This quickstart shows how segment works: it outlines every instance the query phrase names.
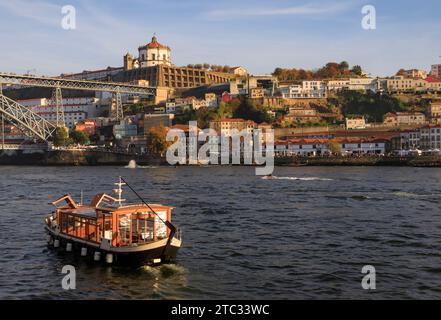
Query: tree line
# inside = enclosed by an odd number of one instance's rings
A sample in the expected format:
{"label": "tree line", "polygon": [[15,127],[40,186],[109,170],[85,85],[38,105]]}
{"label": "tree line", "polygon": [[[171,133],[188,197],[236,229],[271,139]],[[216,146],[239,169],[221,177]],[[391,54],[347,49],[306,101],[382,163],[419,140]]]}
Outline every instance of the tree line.
{"label": "tree line", "polygon": [[317,70],[308,70],[292,68],[293,69],[276,68],[272,74],[272,75],[277,77],[279,81],[289,81],[312,80],[318,80],[338,78],[360,77],[364,74],[360,65],[354,65],[351,69],[347,61],[343,61],[339,63],[330,62],[321,68]]}

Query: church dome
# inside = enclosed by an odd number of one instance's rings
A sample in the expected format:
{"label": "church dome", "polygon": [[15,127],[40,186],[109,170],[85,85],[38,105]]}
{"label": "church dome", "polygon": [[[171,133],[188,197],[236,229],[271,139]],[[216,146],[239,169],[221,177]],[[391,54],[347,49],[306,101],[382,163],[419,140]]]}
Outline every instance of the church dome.
{"label": "church dome", "polygon": [[170,50],[169,47],[161,44],[157,41],[157,37],[155,36],[153,36],[152,39],[153,40],[149,43],[147,45],[148,48],[155,48],[166,49]]}

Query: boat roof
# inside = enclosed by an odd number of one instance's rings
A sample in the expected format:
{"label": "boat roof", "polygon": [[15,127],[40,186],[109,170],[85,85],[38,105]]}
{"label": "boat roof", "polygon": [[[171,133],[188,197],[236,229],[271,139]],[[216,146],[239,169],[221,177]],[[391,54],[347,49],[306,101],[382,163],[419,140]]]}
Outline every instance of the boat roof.
{"label": "boat roof", "polygon": [[[105,194],[97,194],[94,198],[89,205],[84,205],[76,203],[70,195],[65,195],[54,201],[49,204],[56,206],[60,210],[69,212],[73,214],[88,216],[95,216],[97,211],[101,211],[105,213],[115,212],[116,213],[127,213],[139,210],[149,210],[148,206],[155,210],[164,210],[173,209],[176,207],[161,205],[163,204],[149,204],[147,205],[142,203],[138,204],[133,204],[120,206],[106,205],[110,202],[115,202],[117,199],[114,198]],[[65,205],[57,206],[64,201]]]}

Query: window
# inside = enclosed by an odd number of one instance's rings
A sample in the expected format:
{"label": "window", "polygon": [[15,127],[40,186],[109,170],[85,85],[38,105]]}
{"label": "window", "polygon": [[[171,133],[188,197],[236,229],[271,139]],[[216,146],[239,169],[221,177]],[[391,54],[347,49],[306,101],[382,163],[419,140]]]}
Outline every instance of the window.
{"label": "window", "polygon": [[125,214],[127,215],[120,215],[119,218],[119,225],[118,223],[119,230],[118,234],[119,240],[119,244],[124,245],[130,244],[131,241],[130,236],[130,214]]}

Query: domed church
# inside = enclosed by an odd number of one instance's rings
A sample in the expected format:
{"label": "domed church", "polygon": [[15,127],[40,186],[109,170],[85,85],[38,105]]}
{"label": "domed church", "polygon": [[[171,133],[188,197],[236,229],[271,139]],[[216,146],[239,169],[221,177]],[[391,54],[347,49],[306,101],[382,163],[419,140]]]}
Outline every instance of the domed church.
{"label": "domed church", "polygon": [[151,42],[145,45],[138,48],[139,54],[138,61],[141,68],[154,66],[161,65],[171,66],[171,49],[167,46],[163,45],[159,43],[156,36],[153,36]]}

